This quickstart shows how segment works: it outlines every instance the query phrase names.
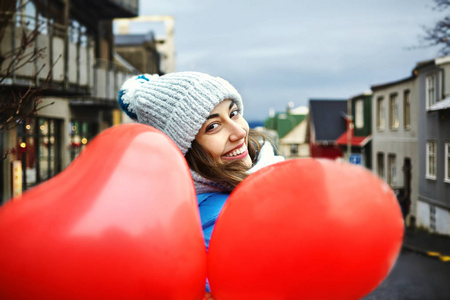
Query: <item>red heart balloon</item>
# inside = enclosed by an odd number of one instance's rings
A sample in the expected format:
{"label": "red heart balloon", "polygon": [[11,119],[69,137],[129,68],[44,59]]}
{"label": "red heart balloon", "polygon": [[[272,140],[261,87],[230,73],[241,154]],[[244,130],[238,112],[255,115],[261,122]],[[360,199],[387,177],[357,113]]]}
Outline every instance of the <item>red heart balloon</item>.
{"label": "red heart balloon", "polygon": [[213,232],[208,255],[208,275],[213,295],[219,300],[260,299],[360,299],[377,287],[390,271],[400,251],[404,228],[401,212],[395,196],[389,186],[369,171],[361,167],[331,160],[295,159],[270,166],[248,177],[233,191],[223,209]]}
{"label": "red heart balloon", "polygon": [[194,188],[187,164],[181,152],[169,138],[154,128],[138,124],[127,124],[108,129],[95,138],[72,164],[57,176],[27,192],[23,196],[8,203],[0,209],[0,299],[199,299],[203,298],[206,275],[206,254]]}

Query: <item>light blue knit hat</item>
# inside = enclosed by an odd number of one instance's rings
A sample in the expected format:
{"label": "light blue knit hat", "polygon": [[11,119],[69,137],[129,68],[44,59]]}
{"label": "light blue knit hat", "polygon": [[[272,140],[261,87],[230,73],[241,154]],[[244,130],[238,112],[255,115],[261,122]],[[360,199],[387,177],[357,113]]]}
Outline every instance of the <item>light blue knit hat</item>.
{"label": "light blue knit hat", "polygon": [[226,99],[234,100],[243,115],[243,103],[240,95],[232,85],[224,79],[197,72],[179,72],[177,73],[170,73],[162,76],[146,74],[132,77],[125,82],[119,92],[118,101],[122,109],[133,119],[141,123],[155,127],[169,136],[177,145],[184,155],[191,146],[192,142],[211,112],[217,104]]}

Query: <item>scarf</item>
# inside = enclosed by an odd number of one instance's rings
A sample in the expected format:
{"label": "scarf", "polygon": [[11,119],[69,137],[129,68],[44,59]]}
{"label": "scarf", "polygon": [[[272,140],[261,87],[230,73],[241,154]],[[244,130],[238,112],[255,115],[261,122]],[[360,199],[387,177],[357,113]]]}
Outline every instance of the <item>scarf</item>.
{"label": "scarf", "polygon": [[[221,193],[231,193],[233,187],[229,185],[225,184],[218,183],[210,180],[203,177],[191,169],[191,173],[194,183],[195,189],[197,194],[218,192]],[[284,157],[277,155],[275,155],[273,147],[270,143],[266,142],[263,145],[258,155],[256,163],[246,173],[251,174],[267,166],[283,161]]]}

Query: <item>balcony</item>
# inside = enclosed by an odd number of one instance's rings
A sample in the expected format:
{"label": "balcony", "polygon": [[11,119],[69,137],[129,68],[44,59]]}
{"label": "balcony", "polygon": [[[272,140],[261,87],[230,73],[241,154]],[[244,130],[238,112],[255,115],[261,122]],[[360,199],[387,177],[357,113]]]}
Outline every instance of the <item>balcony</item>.
{"label": "balcony", "polygon": [[128,18],[137,17],[139,9],[139,0],[104,0],[100,1],[84,0],[71,0],[72,6],[77,7],[78,10],[89,12],[95,12],[96,15],[98,15],[99,19]]}
{"label": "balcony", "polygon": [[[88,34],[83,28],[70,26],[69,28],[57,23],[43,22],[39,29],[40,34],[36,38],[36,42],[25,53],[29,53],[38,49],[45,49],[45,53],[33,63],[29,63],[18,69],[3,83],[17,88],[24,88],[38,84],[46,79],[49,74],[50,88],[45,91],[50,95],[58,95],[69,98],[71,103],[80,103],[105,106],[115,106],[118,91],[122,83],[132,75],[133,71],[112,61],[96,59],[94,54],[95,44],[94,38]],[[23,17],[13,19],[5,30],[5,34],[0,46],[1,53],[6,53],[19,46],[23,32],[29,34],[35,25],[31,22],[25,22]],[[8,59],[3,63],[8,65]]]}

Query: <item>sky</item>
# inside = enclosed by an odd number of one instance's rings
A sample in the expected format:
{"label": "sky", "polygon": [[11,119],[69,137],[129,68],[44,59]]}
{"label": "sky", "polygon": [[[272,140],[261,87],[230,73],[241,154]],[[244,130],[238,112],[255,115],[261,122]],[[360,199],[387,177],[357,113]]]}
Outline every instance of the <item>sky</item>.
{"label": "sky", "polygon": [[[140,0],[140,16],[171,15],[175,20],[176,71],[198,71],[225,78],[240,92],[244,102],[244,117],[249,121],[262,121],[268,117],[270,110],[284,112],[290,101],[296,106],[308,106],[308,99],[347,99],[369,90],[371,86],[394,81],[408,77],[418,62],[433,59],[439,56],[438,48],[420,48],[420,38],[424,33],[423,27],[432,27],[445,13],[433,10],[434,2],[429,0],[240,0]],[[146,33],[152,30],[159,36],[163,33],[161,24],[139,23],[139,26],[131,27],[131,33]]]}

